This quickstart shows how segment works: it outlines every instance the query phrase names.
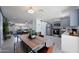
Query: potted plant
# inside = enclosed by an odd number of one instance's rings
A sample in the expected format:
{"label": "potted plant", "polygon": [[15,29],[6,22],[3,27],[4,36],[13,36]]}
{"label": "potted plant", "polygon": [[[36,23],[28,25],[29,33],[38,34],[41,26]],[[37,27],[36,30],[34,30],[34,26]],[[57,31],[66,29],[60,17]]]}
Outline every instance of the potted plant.
{"label": "potted plant", "polygon": [[2,11],[0,7],[0,12],[2,13],[3,19],[3,36],[5,40],[7,36],[7,34],[9,34],[8,22],[7,18],[4,16]]}
{"label": "potted plant", "polygon": [[37,35],[35,31],[36,30],[29,29],[29,38],[32,39],[36,38],[36,34]]}
{"label": "potted plant", "polygon": [[5,17],[3,17],[3,33],[4,39],[7,39],[7,35],[9,34],[8,22],[7,18]]}

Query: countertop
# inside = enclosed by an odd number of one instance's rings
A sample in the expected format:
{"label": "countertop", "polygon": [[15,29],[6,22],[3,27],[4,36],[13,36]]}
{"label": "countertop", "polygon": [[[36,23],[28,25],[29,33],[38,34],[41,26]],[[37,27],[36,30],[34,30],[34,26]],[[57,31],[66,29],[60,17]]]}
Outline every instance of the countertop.
{"label": "countertop", "polygon": [[67,32],[65,32],[62,34],[73,36],[79,37],[79,33],[78,35],[70,35],[69,32],[65,31]]}

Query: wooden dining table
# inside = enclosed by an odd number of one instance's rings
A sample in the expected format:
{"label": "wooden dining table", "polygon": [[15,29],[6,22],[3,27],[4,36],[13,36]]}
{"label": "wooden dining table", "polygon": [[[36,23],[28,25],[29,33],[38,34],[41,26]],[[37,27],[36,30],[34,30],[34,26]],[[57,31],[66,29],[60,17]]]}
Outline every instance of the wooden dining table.
{"label": "wooden dining table", "polygon": [[21,40],[27,45],[34,51],[36,52],[42,48],[43,47],[44,47],[46,42],[46,38],[38,36],[37,35],[35,39],[31,39],[27,37],[30,35],[26,34],[21,34],[23,35],[20,35]]}

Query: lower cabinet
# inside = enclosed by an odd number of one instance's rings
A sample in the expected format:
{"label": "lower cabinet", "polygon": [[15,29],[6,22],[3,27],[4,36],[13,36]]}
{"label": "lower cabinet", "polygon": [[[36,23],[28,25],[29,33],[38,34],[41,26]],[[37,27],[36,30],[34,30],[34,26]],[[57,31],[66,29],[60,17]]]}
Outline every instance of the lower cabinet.
{"label": "lower cabinet", "polygon": [[62,34],[61,39],[61,48],[63,52],[72,53],[78,53],[79,51],[79,37],[75,36],[65,35],[67,34]]}

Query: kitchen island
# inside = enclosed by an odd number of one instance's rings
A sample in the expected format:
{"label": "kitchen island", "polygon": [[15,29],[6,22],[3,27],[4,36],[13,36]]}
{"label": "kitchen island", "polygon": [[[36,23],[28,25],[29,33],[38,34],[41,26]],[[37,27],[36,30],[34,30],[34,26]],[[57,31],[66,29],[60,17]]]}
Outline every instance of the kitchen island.
{"label": "kitchen island", "polygon": [[66,32],[62,34],[61,37],[61,47],[62,51],[69,53],[78,53],[79,51],[79,36],[69,35],[70,34]]}

